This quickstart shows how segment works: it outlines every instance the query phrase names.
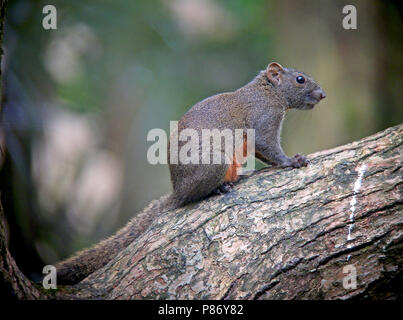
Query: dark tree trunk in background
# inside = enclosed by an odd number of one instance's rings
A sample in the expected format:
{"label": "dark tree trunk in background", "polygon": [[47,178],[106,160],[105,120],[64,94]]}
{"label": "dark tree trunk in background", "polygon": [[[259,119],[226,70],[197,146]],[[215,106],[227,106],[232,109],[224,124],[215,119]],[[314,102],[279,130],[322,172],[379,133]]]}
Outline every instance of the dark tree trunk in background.
{"label": "dark tree trunk in background", "polygon": [[401,88],[403,81],[403,66],[400,59],[392,59],[401,55],[401,45],[403,41],[403,32],[402,34],[403,22],[402,18],[403,10],[403,5],[401,1],[395,0],[376,1],[376,25],[380,27],[376,30],[379,34],[376,49],[376,76],[373,83],[373,89],[376,93],[376,100],[378,105],[376,117],[378,119],[377,124],[377,129],[383,128],[387,125],[400,123],[398,121],[403,118],[403,110],[400,103],[403,97],[402,91],[395,88]]}
{"label": "dark tree trunk in background", "polygon": [[[331,299],[368,298],[369,299],[402,298],[403,244],[402,182],[402,157],[403,125],[399,125],[354,143],[310,155],[311,165],[302,169],[265,169],[242,180],[233,191],[223,196],[215,196],[198,203],[167,213],[155,220],[148,230],[106,266],[74,286],[59,286],[55,292],[35,288],[18,269],[4,244],[4,235],[1,239],[1,273],[19,298],[97,299]],[[356,287],[348,287],[355,272]]]}
{"label": "dark tree trunk in background", "polygon": [[[8,248],[8,237],[9,239],[7,224],[2,205],[0,201],[0,293],[2,296],[7,298],[14,297],[21,299],[35,299],[46,298],[46,296],[41,294],[40,292],[20,270],[17,266],[14,259],[10,254]],[[1,53],[0,62],[3,54],[3,34],[7,1],[5,0],[0,0],[0,43]],[[6,156],[5,146],[0,138],[0,171]],[[0,67],[1,98],[0,115],[0,121],[1,117],[2,108],[4,101],[3,91],[2,72]],[[0,134],[4,134],[4,132],[0,132]],[[0,130],[2,130],[1,125]]]}

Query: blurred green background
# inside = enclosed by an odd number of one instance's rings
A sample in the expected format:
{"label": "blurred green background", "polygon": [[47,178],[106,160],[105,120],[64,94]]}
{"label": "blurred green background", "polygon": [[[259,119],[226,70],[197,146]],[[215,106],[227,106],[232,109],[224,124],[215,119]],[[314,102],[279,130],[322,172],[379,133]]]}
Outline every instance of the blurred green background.
{"label": "blurred green background", "polygon": [[[400,1],[340,1],[329,0],[295,1],[187,0],[129,1],[118,0],[44,1],[9,0],[6,23],[3,66],[4,90],[2,117],[2,136],[8,151],[1,173],[2,200],[10,225],[10,244],[12,253],[23,270],[29,274],[41,271],[44,264],[52,264],[114,232],[150,201],[170,191],[169,171],[166,165],[151,166],[147,161],[147,132],[153,128],[169,129],[169,120],[176,120],[195,103],[213,94],[236,89],[248,82],[272,60],[310,74],[326,91],[328,97],[310,112],[290,111],[284,125],[282,145],[289,156],[299,153],[307,154],[351,142],[402,122],[402,14]],[[342,8],[348,4],[356,5],[358,15],[358,30],[344,30],[342,26]],[[57,30],[44,30],[42,26],[42,9],[48,3],[57,7],[58,21]]]}

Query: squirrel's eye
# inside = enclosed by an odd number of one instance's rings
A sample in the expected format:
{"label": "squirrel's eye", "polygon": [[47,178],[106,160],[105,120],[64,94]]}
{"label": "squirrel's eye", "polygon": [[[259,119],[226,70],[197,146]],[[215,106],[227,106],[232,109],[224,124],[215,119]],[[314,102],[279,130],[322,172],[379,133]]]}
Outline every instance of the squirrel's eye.
{"label": "squirrel's eye", "polygon": [[296,79],[297,82],[301,84],[303,84],[305,82],[305,78],[302,76],[298,76]]}

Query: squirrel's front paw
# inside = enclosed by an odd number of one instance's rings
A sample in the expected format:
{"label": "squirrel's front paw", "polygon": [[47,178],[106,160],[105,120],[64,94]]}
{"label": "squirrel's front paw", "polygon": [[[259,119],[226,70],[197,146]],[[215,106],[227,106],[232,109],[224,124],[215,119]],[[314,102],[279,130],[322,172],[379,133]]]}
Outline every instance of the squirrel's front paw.
{"label": "squirrel's front paw", "polygon": [[281,166],[283,167],[287,167],[300,168],[303,166],[307,166],[307,165],[309,162],[307,158],[305,156],[297,154],[292,158],[288,158],[283,162]]}
{"label": "squirrel's front paw", "polygon": [[295,159],[298,163],[300,165],[299,167],[303,166],[307,166],[309,162],[309,161],[305,156],[298,154],[296,154],[293,159]]}

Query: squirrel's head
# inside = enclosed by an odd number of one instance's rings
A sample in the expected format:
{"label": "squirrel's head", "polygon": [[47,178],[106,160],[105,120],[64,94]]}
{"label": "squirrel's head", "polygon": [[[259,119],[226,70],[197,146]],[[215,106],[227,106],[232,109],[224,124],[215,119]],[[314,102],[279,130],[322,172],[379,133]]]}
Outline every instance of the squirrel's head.
{"label": "squirrel's head", "polygon": [[305,74],[296,70],[289,68],[284,68],[279,63],[274,62],[269,64],[266,70],[266,74],[269,82],[282,93],[288,104],[288,107],[303,110],[311,109],[319,102],[326,97],[326,93],[324,91],[312,78]]}

